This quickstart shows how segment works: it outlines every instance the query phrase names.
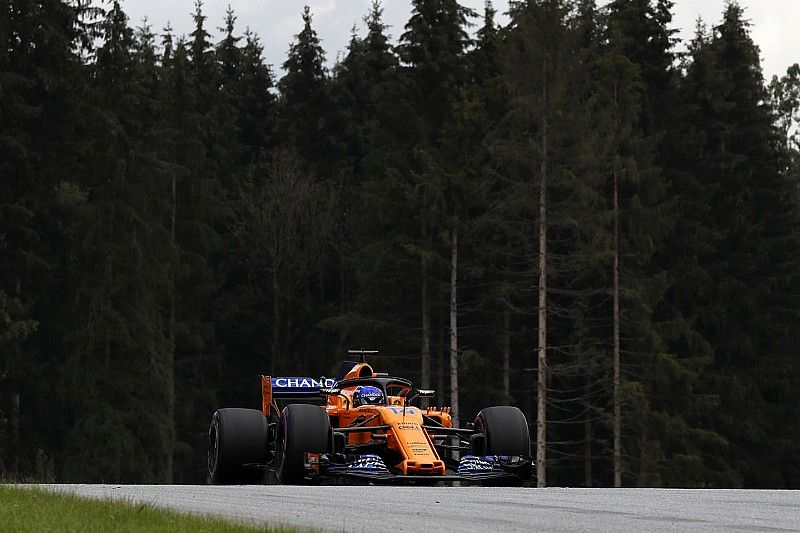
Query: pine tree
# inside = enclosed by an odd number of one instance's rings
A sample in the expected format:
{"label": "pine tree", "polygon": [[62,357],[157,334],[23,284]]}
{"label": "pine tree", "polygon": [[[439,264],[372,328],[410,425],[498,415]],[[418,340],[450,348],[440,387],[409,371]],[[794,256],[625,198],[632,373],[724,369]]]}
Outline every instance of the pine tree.
{"label": "pine tree", "polygon": [[[399,170],[406,175],[410,203],[415,211],[413,215],[420,225],[417,234],[420,263],[420,298],[422,331],[421,348],[421,385],[429,388],[431,381],[431,317],[432,281],[430,260],[434,251],[434,237],[447,226],[451,236],[456,234],[458,215],[454,202],[447,205],[449,199],[455,199],[460,169],[451,142],[453,130],[448,131],[448,122],[456,117],[459,104],[463,102],[463,89],[468,80],[469,73],[464,59],[470,40],[466,30],[468,20],[474,13],[455,2],[447,2],[436,0],[419,0],[412,3],[412,15],[401,38],[398,49],[401,60],[407,67],[409,93],[406,97],[411,105],[418,110],[418,118],[408,136],[412,139],[409,164]],[[454,418],[458,424],[457,346],[453,320],[451,319],[450,373],[451,379],[450,403],[453,407]],[[455,256],[455,238],[448,243],[451,250],[450,256]],[[451,317],[456,312],[451,294]],[[451,262],[451,281],[456,264]],[[452,283],[448,291],[453,293]]]}
{"label": "pine tree", "polygon": [[244,36],[246,42],[240,51],[240,60],[238,66],[238,85],[236,91],[236,102],[240,110],[238,114],[238,127],[241,137],[241,141],[252,158],[262,150],[267,149],[274,143],[275,118],[275,98],[272,92],[275,84],[271,68],[264,63],[263,52],[263,47],[258,36],[246,29]]}
{"label": "pine tree", "polygon": [[379,2],[375,0],[369,13],[365,18],[368,34],[362,39],[354,34],[348,47],[348,53],[336,69],[335,78],[336,105],[342,109],[348,129],[343,136],[347,139],[344,157],[348,159],[348,165],[353,167],[354,177],[357,183],[363,179],[361,166],[371,145],[379,145],[374,136],[379,135],[377,122],[379,119],[377,106],[387,83],[398,63],[392,51],[384,32],[386,28],[382,20],[383,9]]}
{"label": "pine tree", "polygon": [[664,129],[665,113],[669,112],[669,106],[674,74],[673,62],[675,58],[672,50],[676,41],[673,35],[678,31],[669,27],[672,20],[672,8],[674,3],[670,0],[618,0],[610,3],[608,7],[608,23],[609,39],[618,52],[637,66],[642,84],[640,90],[641,103],[638,127],[645,135],[657,134]]}
{"label": "pine tree", "polygon": [[[688,203],[675,200],[676,196],[684,194],[692,178],[682,173],[676,161],[693,149],[686,144],[691,141],[680,132],[682,120],[676,110],[681,109],[678,99],[671,21],[671,1],[612,3],[608,31],[611,57],[631,65],[620,86],[630,103],[615,107],[627,132],[620,136],[611,152],[616,161],[609,164],[619,185],[620,261],[620,313],[617,318],[623,339],[632,339],[618,349],[628,352],[628,372],[623,372],[615,397],[621,419],[615,420],[615,432],[622,435],[614,441],[619,482],[643,484],[689,484],[702,482],[692,472],[702,460],[699,448],[691,442],[704,442],[703,448],[718,450],[719,441],[713,433],[704,433],[686,412],[709,410],[710,404],[692,391],[699,386],[700,371],[710,362],[709,345],[696,330],[689,316],[681,313],[673,303],[677,286],[699,272],[691,272],[691,262],[683,260],[677,249],[692,245],[681,227],[692,216],[681,215]],[[634,116],[626,111],[635,108]]]}
{"label": "pine tree", "polygon": [[[384,169],[382,159],[389,147],[386,143],[390,121],[385,122],[385,95],[397,68],[397,60],[384,33],[386,27],[382,20],[383,9],[380,3],[376,0],[364,20],[367,32],[363,38],[358,36],[354,28],[346,55],[333,70],[331,89],[332,102],[336,109],[333,118],[338,124],[338,156],[336,178],[341,217],[338,223],[334,245],[339,256],[338,297],[338,312],[336,317],[327,320],[324,327],[338,332],[338,352],[342,351],[346,342],[355,342],[347,337],[352,333],[366,337],[363,325],[364,314],[374,312],[372,297],[361,299],[369,290],[365,288],[375,282],[375,278],[367,276],[363,267],[362,245],[371,240],[375,246],[378,235],[367,237],[372,231],[370,220],[373,216],[364,207],[366,202],[364,184]],[[365,340],[358,340],[360,346]]]}
{"label": "pine tree", "polygon": [[[548,450],[557,451],[546,443],[551,435],[565,436],[559,419],[548,427],[549,406],[566,404],[575,400],[569,394],[559,391],[554,382],[568,383],[576,363],[567,364],[570,351],[553,347],[567,345],[561,331],[571,331],[573,313],[570,309],[574,297],[572,264],[579,259],[578,243],[584,238],[579,221],[585,217],[590,220],[598,206],[585,203],[595,196],[586,166],[586,149],[592,140],[585,120],[587,104],[583,102],[576,36],[568,26],[567,9],[559,2],[532,2],[515,5],[510,26],[505,39],[503,78],[510,95],[507,110],[492,132],[492,151],[496,160],[496,170],[507,185],[499,198],[520,230],[506,230],[512,237],[509,255],[525,267],[515,275],[537,288],[536,302],[521,303],[531,316],[536,316],[536,336],[528,339],[536,348],[526,350],[526,355],[535,359],[538,376],[533,389],[537,398],[537,445],[538,483],[544,487],[548,482]],[[520,282],[510,278],[509,287],[516,287]],[[555,438],[565,443],[567,438]]]}
{"label": "pine tree", "polygon": [[[77,168],[80,133],[85,121],[80,100],[74,97],[86,83],[86,72],[76,51],[86,41],[80,17],[90,10],[84,6],[51,1],[35,3],[11,1],[2,3],[0,69],[0,176],[0,290],[6,303],[3,329],[2,385],[0,389],[0,409],[9,420],[0,429],[0,440],[4,441],[0,469],[12,477],[37,475],[36,458],[32,444],[36,443],[47,461],[51,460],[60,448],[58,432],[64,425],[56,422],[47,430],[27,421],[20,413],[46,412],[50,399],[44,389],[58,381],[56,358],[64,352],[58,314],[52,311],[63,303],[57,277],[62,248],[52,246],[50,238],[58,238],[56,193],[59,181],[69,179]],[[48,476],[53,476],[51,467],[43,464]]]}
{"label": "pine tree", "polygon": [[242,37],[234,36],[235,25],[237,18],[233,10],[229,5],[227,9],[224,27],[218,28],[220,32],[224,32],[224,38],[217,46],[215,54],[219,67],[221,82],[221,87],[224,92],[231,90],[230,86],[234,85],[237,77],[241,60],[240,48],[238,44]]}
{"label": "pine tree", "polygon": [[692,61],[688,74],[687,98],[696,109],[692,129],[703,147],[693,172],[700,177],[705,205],[702,227],[716,253],[708,251],[696,258],[710,278],[708,289],[688,299],[702,335],[714,348],[714,371],[717,377],[709,383],[723,406],[711,420],[710,427],[732,443],[723,463],[714,465],[718,483],[745,483],[752,486],[779,485],[786,483],[785,478],[764,476],[775,469],[768,466],[787,449],[780,444],[788,441],[775,436],[775,431],[795,432],[796,418],[782,419],[780,423],[760,413],[781,411],[777,406],[790,397],[784,381],[775,376],[778,368],[793,368],[785,348],[796,322],[790,289],[794,273],[792,249],[797,245],[793,228],[796,209],[793,204],[794,193],[785,173],[785,154],[777,148],[780,144],[761,75],[758,50],[751,40],[741,6],[734,3],[727,6],[722,22],[711,36],[695,42]]}
{"label": "pine tree", "polygon": [[235,35],[236,16],[229,5],[226,15],[225,26],[218,29],[226,35],[213,51],[214,96],[210,104],[210,109],[203,121],[204,136],[210,157],[215,163],[216,176],[224,189],[234,189],[234,183],[241,177],[241,167],[252,158],[254,154],[247,154],[241,141],[242,133],[239,128],[241,114],[246,114],[250,110],[243,109],[237,97],[240,74],[241,51],[237,44],[241,38]]}
{"label": "pine tree", "polygon": [[[171,480],[172,435],[171,402],[171,359],[165,332],[165,302],[160,296],[167,285],[168,248],[162,246],[166,232],[160,218],[158,163],[151,158],[146,138],[155,107],[151,91],[154,73],[138,68],[133,29],[128,28],[126,15],[115,1],[99,28],[103,40],[92,66],[95,82],[92,97],[96,122],[91,132],[90,154],[95,165],[82,173],[79,185],[93,191],[86,206],[88,217],[79,218],[69,236],[76,241],[71,252],[79,267],[69,273],[74,292],[70,316],[87,318],[86,326],[74,318],[68,322],[75,330],[67,336],[69,351],[65,375],[75,422],[66,439],[65,477],[72,478],[165,481]],[[96,447],[112,443],[111,452],[101,453]],[[89,456],[103,457],[87,468]],[[96,250],[105,250],[101,258],[96,256]]]}
{"label": "pine tree", "polygon": [[332,133],[330,121],[331,106],[325,62],[325,53],[316,32],[312,27],[312,15],[309,7],[305,6],[302,16],[303,28],[295,37],[295,42],[290,46],[288,58],[283,65],[286,74],[278,84],[282,98],[281,105],[281,133],[290,147],[303,157],[315,169],[324,169],[334,156]]}
{"label": "pine tree", "polygon": [[194,76],[186,42],[181,39],[176,42],[173,57],[163,66],[160,98],[159,147],[162,151],[161,158],[168,162],[164,196],[170,200],[164,211],[168,224],[173,257],[171,275],[173,296],[170,304],[169,327],[174,363],[174,388],[176,445],[174,473],[176,481],[198,481],[198,469],[202,469],[203,459],[193,451],[203,447],[207,413],[214,408],[217,396],[218,371],[221,356],[216,329],[211,318],[217,310],[215,296],[218,284],[212,260],[222,245],[216,227],[220,221],[220,184],[213,172],[205,142],[204,118],[201,112],[202,90]]}
{"label": "pine tree", "polygon": [[206,17],[203,12],[203,0],[195,0],[195,10],[192,16],[195,25],[193,30],[190,34],[191,39],[188,50],[190,59],[190,71],[196,85],[198,110],[202,115],[208,112],[215,98],[217,75],[213,58],[211,36],[205,28]]}

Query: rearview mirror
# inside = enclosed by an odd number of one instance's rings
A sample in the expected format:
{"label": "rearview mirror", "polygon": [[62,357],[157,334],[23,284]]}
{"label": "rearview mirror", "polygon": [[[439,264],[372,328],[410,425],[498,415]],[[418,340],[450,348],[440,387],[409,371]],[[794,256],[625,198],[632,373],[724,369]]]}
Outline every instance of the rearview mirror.
{"label": "rearview mirror", "polygon": [[425,389],[417,389],[410,393],[406,399],[406,404],[409,405],[417,398],[431,398],[435,397],[435,390]]}
{"label": "rearview mirror", "polygon": [[343,397],[347,408],[349,409],[350,401],[348,397],[342,393],[340,388],[320,388],[318,393],[322,396],[338,396]]}

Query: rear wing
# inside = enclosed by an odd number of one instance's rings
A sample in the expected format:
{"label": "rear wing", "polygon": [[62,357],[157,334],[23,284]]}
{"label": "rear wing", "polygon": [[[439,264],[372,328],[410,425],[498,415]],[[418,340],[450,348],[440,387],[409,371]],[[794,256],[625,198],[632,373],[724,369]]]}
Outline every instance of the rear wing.
{"label": "rear wing", "polygon": [[274,377],[262,375],[262,411],[267,416],[279,414],[276,400],[283,399],[315,399],[320,397],[320,389],[333,387],[336,381],[332,378],[288,377]]}

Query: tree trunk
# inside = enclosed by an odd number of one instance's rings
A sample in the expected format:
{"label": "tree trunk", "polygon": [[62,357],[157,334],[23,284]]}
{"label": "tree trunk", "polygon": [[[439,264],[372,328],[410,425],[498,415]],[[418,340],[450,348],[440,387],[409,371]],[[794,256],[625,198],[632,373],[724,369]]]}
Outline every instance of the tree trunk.
{"label": "tree trunk", "polygon": [[[338,235],[339,239],[339,268],[340,296],[339,301],[340,311],[339,309],[340,316],[344,316],[345,304],[345,295],[346,291],[345,284],[345,253],[344,249],[345,235],[348,229],[347,220],[347,216],[349,212],[349,187],[347,181],[347,172],[340,172],[342,192],[340,197],[342,200],[342,218],[340,222]],[[339,352],[341,353],[344,347],[345,335],[344,329],[340,329],[339,344]]]}
{"label": "tree trunk", "polygon": [[[12,457],[10,468],[11,480],[18,481],[20,448],[19,434],[20,412],[20,396],[17,382],[13,383],[11,387],[13,391],[11,398],[12,399],[10,416]],[[21,300],[21,295],[22,281],[18,277],[15,284],[14,292],[15,296]]]}
{"label": "tree trunk", "polygon": [[644,486],[647,484],[650,477],[649,472],[649,468],[647,458],[648,453],[647,449],[648,435],[648,430],[646,426],[643,426],[638,440],[639,448],[639,469],[637,482],[639,486]]}
{"label": "tree trunk", "polygon": [[[539,276],[538,299],[538,364],[537,387],[537,487],[546,487],[546,399],[547,377],[547,266],[547,176],[547,117],[545,113],[543,120],[542,147],[540,174],[539,201]],[[546,81],[543,85],[543,95],[542,102],[545,108],[547,99]]]}
{"label": "tree trunk", "polygon": [[167,384],[168,404],[167,409],[171,427],[170,443],[168,452],[167,471],[167,483],[172,483],[174,479],[174,459],[176,426],[175,409],[176,397],[174,371],[175,367],[176,337],[176,300],[177,282],[176,277],[180,264],[180,259],[177,242],[176,228],[177,208],[177,177],[173,176],[171,185],[172,193],[171,233],[174,263],[172,273],[172,284],[170,298],[169,349],[167,375]]}
{"label": "tree trunk", "polygon": [[437,386],[436,390],[437,394],[437,405],[442,406],[445,402],[445,376],[446,370],[444,353],[445,349],[444,338],[444,313],[440,311],[437,316],[438,343],[437,350],[437,367],[438,371],[437,376]]}
{"label": "tree trunk", "polygon": [[[292,295],[288,289],[283,296],[283,299],[287,302],[287,306],[284,321],[283,334],[284,341],[282,346],[279,346],[280,354],[281,359],[291,350],[293,335],[293,326],[291,308]],[[299,362],[300,367],[304,369],[304,361],[299,358],[294,361],[295,365]],[[308,291],[306,294],[306,302],[311,301]]]}
{"label": "tree trunk", "polygon": [[279,354],[280,332],[280,310],[279,299],[280,295],[277,274],[274,267],[272,273],[273,313],[273,320],[272,337],[271,350],[270,373],[274,376],[277,370],[277,362]]}
{"label": "tree trunk", "polygon": [[430,389],[431,346],[430,317],[430,310],[428,290],[428,281],[427,246],[428,242],[426,225],[423,224],[423,244],[426,248],[421,252],[421,289],[422,335],[421,358],[421,388]]}
{"label": "tree trunk", "polygon": [[18,481],[20,447],[19,436],[20,404],[20,397],[19,393],[15,391],[12,395],[12,401],[10,417],[11,431],[11,438],[13,454],[10,469],[11,480]]}
{"label": "tree trunk", "polygon": [[614,249],[613,254],[613,352],[613,423],[614,487],[621,487],[621,411],[620,388],[620,313],[619,264],[619,215],[618,192],[618,175],[615,167],[613,178],[613,206],[614,224],[613,245]]}
{"label": "tree trunk", "polygon": [[[340,233],[339,252],[339,268],[340,288],[339,309],[340,316],[344,316],[345,310],[345,264],[344,241],[344,229],[342,229]],[[340,328],[339,333],[339,340],[338,342],[337,353],[344,353],[344,345],[346,338],[346,332],[344,328]]]}
{"label": "tree trunk", "polygon": [[510,326],[510,310],[507,306],[504,310],[503,348],[502,346],[502,381],[504,401],[506,405],[510,404],[511,399],[510,390],[510,341],[511,337]]}
{"label": "tree trunk", "polygon": [[592,411],[589,405],[590,383],[590,378],[588,370],[586,373],[586,384],[584,388],[584,394],[587,403],[585,408],[584,429],[584,475],[585,479],[584,486],[588,488],[593,486],[592,459]]}
{"label": "tree trunk", "polygon": [[459,427],[459,400],[458,377],[458,328],[457,305],[457,277],[458,255],[458,234],[457,225],[454,225],[452,232],[451,256],[450,303],[450,373],[451,395],[451,414],[453,418],[453,427]]}

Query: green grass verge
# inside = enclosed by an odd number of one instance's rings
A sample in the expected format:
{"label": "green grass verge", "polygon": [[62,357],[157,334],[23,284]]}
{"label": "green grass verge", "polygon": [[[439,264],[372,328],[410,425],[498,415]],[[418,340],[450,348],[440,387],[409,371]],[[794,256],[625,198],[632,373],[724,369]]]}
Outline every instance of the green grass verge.
{"label": "green grass verge", "polygon": [[32,488],[17,488],[0,485],[0,532],[163,532],[203,532],[226,533],[263,532],[286,533],[298,531],[292,528],[272,527],[255,527],[232,523],[221,519],[188,515],[161,509],[148,505],[140,505],[117,501],[85,499],[75,496]]}

